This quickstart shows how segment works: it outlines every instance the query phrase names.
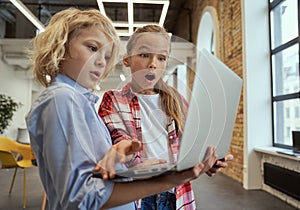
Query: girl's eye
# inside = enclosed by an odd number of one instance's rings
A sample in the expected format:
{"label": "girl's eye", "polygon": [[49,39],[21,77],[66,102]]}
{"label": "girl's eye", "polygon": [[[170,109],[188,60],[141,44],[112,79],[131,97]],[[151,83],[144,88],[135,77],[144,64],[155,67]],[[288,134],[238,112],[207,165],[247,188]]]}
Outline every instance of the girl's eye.
{"label": "girl's eye", "polygon": [[159,56],[158,60],[159,59],[161,61],[166,61],[166,57],[164,56]]}
{"label": "girl's eye", "polygon": [[139,56],[145,58],[149,57],[150,56],[146,53],[140,53]]}

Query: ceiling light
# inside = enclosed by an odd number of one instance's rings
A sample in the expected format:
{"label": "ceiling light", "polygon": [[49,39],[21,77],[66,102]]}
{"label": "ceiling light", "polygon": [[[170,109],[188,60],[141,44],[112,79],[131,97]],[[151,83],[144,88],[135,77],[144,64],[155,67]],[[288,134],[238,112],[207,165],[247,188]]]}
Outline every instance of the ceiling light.
{"label": "ceiling light", "polygon": [[[119,36],[130,36],[133,32],[135,27],[142,27],[146,25],[153,24],[157,24],[161,26],[163,26],[167,13],[169,5],[169,0],[116,0],[97,0],[97,2],[99,9],[102,14],[106,16],[106,14],[103,2],[116,3],[127,3],[128,15],[128,21],[119,21],[113,22],[113,26],[116,27],[121,28],[125,28],[123,29],[118,29],[117,32]],[[163,4],[163,6],[160,18],[158,23],[152,22],[135,22],[134,19],[134,8],[133,4],[136,4],[134,3],[139,4],[137,3],[144,4]]]}
{"label": "ceiling light", "polygon": [[45,29],[44,25],[40,22],[32,12],[19,0],[10,0],[11,3],[26,17],[30,22],[34,24],[37,29],[41,32],[43,32]]}
{"label": "ceiling light", "polygon": [[129,0],[127,4],[128,10],[128,18],[129,30],[129,34],[132,34],[133,32],[133,25],[134,19],[133,8],[133,4],[132,0]]}
{"label": "ceiling light", "polygon": [[102,4],[102,0],[97,0],[97,2],[99,9],[102,15],[103,14],[105,17],[106,15],[106,14],[103,3]]}
{"label": "ceiling light", "polygon": [[163,26],[167,13],[169,5],[169,1],[165,1],[162,11],[159,22],[160,27],[161,26]]}

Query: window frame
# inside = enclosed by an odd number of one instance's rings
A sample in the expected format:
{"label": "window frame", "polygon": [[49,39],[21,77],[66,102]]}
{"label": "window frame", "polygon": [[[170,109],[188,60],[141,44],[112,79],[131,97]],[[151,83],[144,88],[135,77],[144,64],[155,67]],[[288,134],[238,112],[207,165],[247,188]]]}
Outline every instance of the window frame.
{"label": "window frame", "polygon": [[[283,93],[279,95],[274,96],[274,90],[273,92],[274,86],[273,75],[275,72],[275,68],[273,67],[272,56],[278,53],[282,52],[292,46],[298,44],[298,63],[300,60],[300,40],[299,36],[300,32],[300,0],[297,0],[298,20],[298,36],[295,38],[277,46],[273,49],[272,48],[272,31],[271,25],[272,27],[271,18],[271,12],[278,6],[286,0],[275,0],[271,1],[269,0],[269,8],[268,12],[269,18],[269,42],[270,50],[271,80],[271,100],[272,122],[272,142],[273,146],[278,147],[291,149],[293,147],[290,145],[277,143],[275,140],[275,127],[276,121],[275,112],[274,114],[275,109],[274,107],[277,102],[284,102],[291,99],[297,99],[297,97],[300,101],[300,90],[297,92],[285,94]],[[299,64],[298,67],[298,72],[300,76]],[[286,129],[282,126],[282,130]],[[299,87],[300,85],[300,77],[299,80]]]}

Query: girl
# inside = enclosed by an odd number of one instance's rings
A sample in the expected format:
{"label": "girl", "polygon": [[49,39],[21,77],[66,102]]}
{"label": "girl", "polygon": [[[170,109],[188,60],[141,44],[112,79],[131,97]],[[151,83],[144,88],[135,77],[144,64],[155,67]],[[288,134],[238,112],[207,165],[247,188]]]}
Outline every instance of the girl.
{"label": "girl", "polygon": [[[132,139],[141,142],[143,146],[139,153],[137,153],[132,161],[126,164],[133,165],[139,163],[146,164],[162,159],[168,162],[172,162],[176,161],[180,143],[179,140],[183,130],[185,117],[187,109],[187,104],[183,97],[173,88],[163,81],[162,77],[164,74],[170,52],[171,43],[169,34],[162,27],[154,25],[149,25],[137,29],[128,41],[126,49],[127,53],[123,60],[124,65],[130,68],[131,72],[132,80],[120,90],[112,90],[105,93],[102,100],[98,113],[102,118],[109,130],[114,143]],[[141,199],[141,210],[160,209],[196,209],[194,197],[190,181],[164,192]],[[219,170],[215,167],[206,172],[211,176]],[[222,167],[228,166],[225,162],[218,161],[215,163]]]}

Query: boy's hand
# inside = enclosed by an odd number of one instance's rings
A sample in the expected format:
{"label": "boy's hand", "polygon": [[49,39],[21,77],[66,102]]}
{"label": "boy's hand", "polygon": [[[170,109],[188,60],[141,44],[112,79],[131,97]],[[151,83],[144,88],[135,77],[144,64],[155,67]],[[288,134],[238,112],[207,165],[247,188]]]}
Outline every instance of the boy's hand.
{"label": "boy's hand", "polygon": [[111,147],[106,153],[103,159],[99,161],[97,165],[94,169],[94,172],[100,171],[104,180],[106,180],[114,178],[115,174],[115,164],[119,162],[124,163],[131,158],[131,155],[139,151],[141,147],[141,143],[139,141],[135,140],[122,140],[116,144]]}

